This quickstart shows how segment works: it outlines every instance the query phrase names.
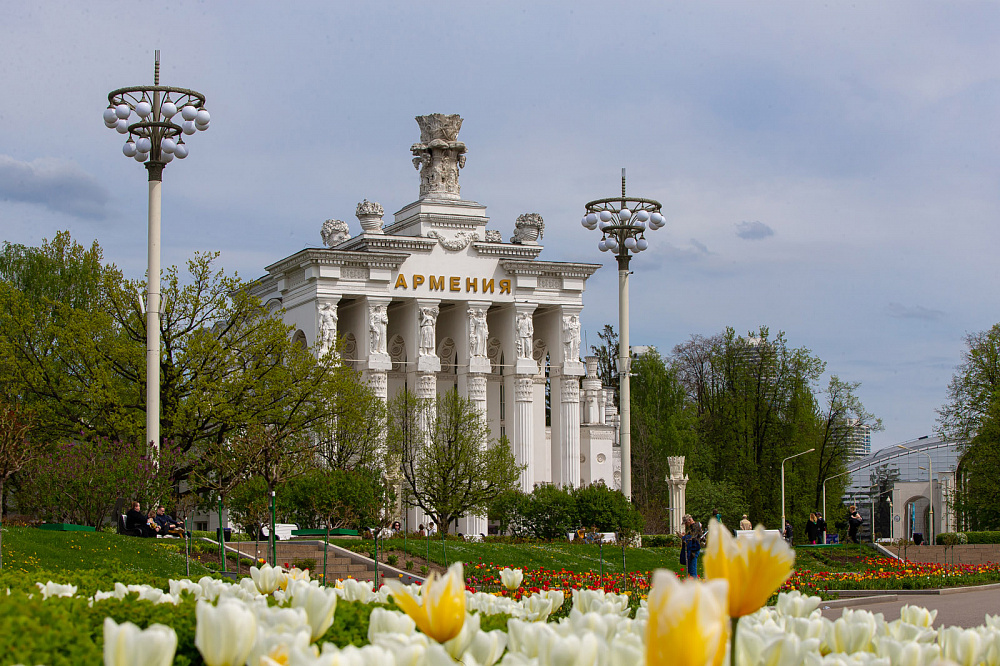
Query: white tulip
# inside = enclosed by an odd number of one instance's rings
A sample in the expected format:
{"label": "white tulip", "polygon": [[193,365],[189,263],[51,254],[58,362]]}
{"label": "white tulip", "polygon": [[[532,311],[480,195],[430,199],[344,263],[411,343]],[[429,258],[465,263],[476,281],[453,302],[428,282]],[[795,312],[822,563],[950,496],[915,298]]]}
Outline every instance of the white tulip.
{"label": "white tulip", "polygon": [[335,591],[311,585],[301,580],[294,580],[287,591],[291,596],[291,603],[292,607],[305,609],[311,629],[311,638],[314,642],[324,635],[333,622],[338,596]]}
{"label": "white tulip", "polygon": [[369,642],[374,643],[376,634],[394,634],[409,635],[414,633],[416,625],[414,621],[404,613],[376,607],[370,612],[368,635]]}
{"label": "white tulip", "polygon": [[508,590],[513,591],[520,587],[523,579],[523,571],[520,569],[503,568],[500,573],[502,583]]}
{"label": "white tulip", "polygon": [[789,617],[795,617],[802,618],[807,617],[816,610],[821,602],[820,597],[811,597],[803,595],[798,590],[779,594],[776,605],[780,614]]}
{"label": "white tulip", "polygon": [[937,614],[937,610],[930,611],[921,607],[910,605],[904,605],[900,610],[900,618],[902,622],[919,627],[930,628],[933,624]]}
{"label": "white tulip", "polygon": [[244,663],[256,640],[257,628],[255,615],[242,602],[231,600],[222,600],[216,608],[206,601],[198,601],[196,608],[196,628],[195,645],[208,666],[238,666]]}
{"label": "white tulip", "polygon": [[465,653],[466,659],[470,656],[481,666],[492,666],[503,654],[508,642],[508,636],[505,632],[498,630],[477,633]]}
{"label": "white tulip", "polygon": [[173,663],[177,645],[177,635],[173,629],[160,624],[153,624],[144,631],[130,621],[119,625],[112,618],[105,618],[103,629],[104,641],[103,660],[104,666],[168,666]]}
{"label": "white tulip", "polygon": [[449,655],[457,661],[462,661],[461,657],[472,643],[475,637],[480,631],[480,618],[478,614],[474,615],[467,613],[462,628],[458,635],[444,643],[445,648]]}
{"label": "white tulip", "polygon": [[338,591],[346,601],[359,601],[363,603],[371,603],[377,596],[373,591],[374,581],[360,581],[353,579],[346,579],[348,580],[339,581],[337,587]]}
{"label": "white tulip", "polygon": [[285,587],[281,584],[285,581],[285,573],[278,567],[272,567],[265,563],[260,568],[253,566],[250,569],[251,578],[260,593],[266,595],[271,594],[280,587]]}
{"label": "white tulip", "polygon": [[982,638],[976,630],[954,626],[939,630],[939,640],[943,658],[952,660],[961,666],[970,666],[980,663],[980,653],[984,647]]}
{"label": "white tulip", "polygon": [[37,582],[35,584],[40,590],[44,600],[53,597],[72,597],[76,595],[77,590],[77,586],[65,584],[59,584],[55,583],[50,580],[45,584]]}
{"label": "white tulip", "polygon": [[310,647],[310,634],[307,626],[295,632],[274,632],[258,625],[257,637],[246,659],[246,666],[266,666],[269,662],[288,665],[291,654],[297,650],[308,651]]}

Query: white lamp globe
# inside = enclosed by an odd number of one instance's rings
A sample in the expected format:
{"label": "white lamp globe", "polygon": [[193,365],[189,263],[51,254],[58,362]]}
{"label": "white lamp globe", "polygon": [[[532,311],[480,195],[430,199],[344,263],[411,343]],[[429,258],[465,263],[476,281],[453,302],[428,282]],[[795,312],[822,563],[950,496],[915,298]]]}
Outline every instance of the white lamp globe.
{"label": "white lamp globe", "polygon": [[613,216],[610,211],[600,211],[599,216],[600,220],[606,222],[611,220]]}
{"label": "white lamp globe", "polygon": [[628,208],[623,208],[618,212],[618,216],[621,221],[624,222],[628,221],[631,216],[631,212]]}
{"label": "white lamp globe", "polygon": [[188,155],[188,147],[184,144],[178,144],[175,148],[173,155],[180,159],[185,159]]}
{"label": "white lamp globe", "polygon": [[171,162],[174,158],[174,154],[172,153],[162,153],[161,156],[161,160],[166,163],[167,163]]}
{"label": "white lamp globe", "polygon": [[116,131],[121,134],[127,134],[129,130],[128,129],[129,124],[127,120],[123,119],[119,119],[115,126]]}
{"label": "white lamp globe", "polygon": [[636,247],[637,251],[645,251],[649,245],[648,241],[644,237],[636,240]]}
{"label": "white lamp globe", "polygon": [[137,162],[144,162],[148,157],[148,153],[138,152],[135,153],[134,158]]}
{"label": "white lamp globe", "polygon": [[638,221],[645,222],[649,220],[650,216],[648,212],[644,210],[639,210],[635,216]]}
{"label": "white lamp globe", "polygon": [[136,143],[136,147],[139,152],[146,153],[150,152],[151,148],[151,140],[146,137],[141,137]]}
{"label": "white lamp globe", "polygon": [[589,226],[588,221],[586,216],[584,216],[581,220],[581,225],[585,228],[589,228]]}
{"label": "white lamp globe", "polygon": [[143,101],[136,105],[135,111],[140,118],[145,118],[152,113],[152,106],[148,101]]}
{"label": "white lamp globe", "polygon": [[103,113],[103,117],[105,124],[112,126],[117,123],[118,117],[115,108],[111,107],[105,109]]}
{"label": "white lamp globe", "polygon": [[130,116],[131,111],[130,107],[126,104],[120,104],[115,107],[115,113],[119,119],[126,119]]}
{"label": "white lamp globe", "polygon": [[172,102],[166,101],[161,106],[161,114],[164,118],[168,119],[177,114],[177,109],[176,105]]}
{"label": "white lamp globe", "polygon": [[199,123],[207,125],[211,119],[210,113],[205,109],[201,109],[197,111],[195,120]]}
{"label": "white lamp globe", "polygon": [[173,153],[177,144],[172,138],[164,138],[161,142],[161,151],[164,153],[169,154]]}
{"label": "white lamp globe", "polygon": [[643,230],[646,228],[646,224],[642,220],[638,220],[638,215],[635,220],[633,220],[632,226],[639,229]]}
{"label": "white lamp globe", "polygon": [[625,239],[624,243],[625,247],[631,250],[635,250],[636,246],[636,239],[630,236]]}
{"label": "white lamp globe", "polygon": [[609,248],[608,247],[606,242],[603,238],[598,244],[598,249],[602,252],[607,252]]}
{"label": "white lamp globe", "polygon": [[596,213],[590,212],[592,213],[587,214],[585,218],[587,221],[591,229],[595,227],[599,219]]}
{"label": "white lamp globe", "polygon": [[664,224],[664,220],[662,214],[655,212],[650,215],[650,221],[654,228],[658,228]]}
{"label": "white lamp globe", "polygon": [[610,226],[609,222],[606,221],[602,219],[598,223],[598,228],[603,231],[605,230],[607,226]]}
{"label": "white lamp globe", "polygon": [[185,105],[181,110],[181,114],[184,120],[189,121],[193,121],[196,117],[198,113],[198,109],[191,105]]}
{"label": "white lamp globe", "polygon": [[122,150],[123,154],[127,157],[133,157],[137,151],[136,144],[131,141],[127,141],[123,146]]}
{"label": "white lamp globe", "polygon": [[208,129],[209,125],[209,123],[200,123],[202,122],[196,120],[195,122],[195,126],[198,131],[204,131]]}
{"label": "white lamp globe", "polygon": [[192,135],[196,133],[197,129],[193,121],[186,121],[182,123],[182,132],[186,135]]}
{"label": "white lamp globe", "polygon": [[607,246],[613,251],[617,251],[618,247],[618,241],[613,237],[608,237],[606,241]]}

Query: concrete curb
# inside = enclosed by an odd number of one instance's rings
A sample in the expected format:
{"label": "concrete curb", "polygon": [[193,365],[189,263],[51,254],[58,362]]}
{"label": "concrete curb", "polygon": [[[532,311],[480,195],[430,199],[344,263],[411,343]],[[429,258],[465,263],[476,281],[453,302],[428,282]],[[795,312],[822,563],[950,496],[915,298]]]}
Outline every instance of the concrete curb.
{"label": "concrete curb", "polygon": [[842,598],[821,602],[819,608],[822,610],[872,604],[887,603],[898,601],[897,594],[883,594],[879,595],[866,597]]}
{"label": "concrete curb", "polygon": [[901,596],[905,597],[916,596],[949,595],[989,590],[1000,589],[1000,583],[993,583],[984,585],[947,588],[941,588],[914,590],[844,590],[836,591],[839,596],[838,600],[865,600],[887,595]]}

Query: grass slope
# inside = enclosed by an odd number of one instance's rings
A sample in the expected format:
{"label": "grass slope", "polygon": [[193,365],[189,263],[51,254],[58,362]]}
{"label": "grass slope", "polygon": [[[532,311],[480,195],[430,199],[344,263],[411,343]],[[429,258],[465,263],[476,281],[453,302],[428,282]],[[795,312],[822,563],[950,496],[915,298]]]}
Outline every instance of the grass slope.
{"label": "grass slope", "polygon": [[[56,532],[27,527],[3,527],[3,573],[29,573],[72,572],[102,569],[151,575],[165,579],[186,577],[183,539],[145,539],[98,532]],[[212,572],[195,561],[191,562],[191,576],[197,578]]]}

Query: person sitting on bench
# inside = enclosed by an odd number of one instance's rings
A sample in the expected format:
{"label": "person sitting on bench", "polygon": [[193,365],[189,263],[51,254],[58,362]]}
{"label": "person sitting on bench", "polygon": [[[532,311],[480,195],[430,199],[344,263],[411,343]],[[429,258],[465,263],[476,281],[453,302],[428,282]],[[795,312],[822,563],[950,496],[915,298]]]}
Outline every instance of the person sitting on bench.
{"label": "person sitting on bench", "polygon": [[159,528],[159,534],[165,536],[171,534],[179,536],[183,536],[184,533],[183,526],[179,523],[171,516],[165,512],[165,507],[161,504],[157,509],[154,521]]}
{"label": "person sitting on bench", "polygon": [[155,537],[157,533],[148,524],[148,518],[141,510],[140,502],[134,501],[132,504],[132,509],[126,513],[126,529],[131,530],[136,530],[140,536],[147,537]]}

